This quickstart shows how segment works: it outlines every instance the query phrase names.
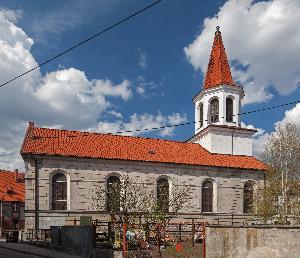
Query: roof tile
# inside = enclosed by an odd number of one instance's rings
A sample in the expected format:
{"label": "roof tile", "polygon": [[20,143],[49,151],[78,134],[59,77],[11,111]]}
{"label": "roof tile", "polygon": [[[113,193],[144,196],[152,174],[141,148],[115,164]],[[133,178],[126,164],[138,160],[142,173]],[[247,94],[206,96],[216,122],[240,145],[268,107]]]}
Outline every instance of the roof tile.
{"label": "roof tile", "polygon": [[[24,173],[18,173],[17,176],[18,179],[21,179],[21,182],[16,182],[16,172],[12,172],[8,171],[0,170],[0,200],[7,201],[13,201],[24,202],[25,196],[25,187],[23,181],[24,177]],[[12,190],[13,194],[9,194],[7,190]]]}
{"label": "roof tile", "polygon": [[204,84],[204,89],[207,89],[215,87],[220,85],[227,84],[225,85],[237,86],[237,85],[233,80],[231,74],[230,67],[228,63],[227,57],[223,43],[221,33],[217,28],[215,35],[211,53]]}
{"label": "roof tile", "polygon": [[261,170],[267,169],[266,165],[254,157],[233,155],[213,154],[204,149],[200,144],[148,138],[125,136],[85,132],[62,130],[57,129],[41,128],[29,126],[21,150],[21,154],[53,155],[86,158],[113,159],[122,160],[145,161],[193,165],[239,168]]}

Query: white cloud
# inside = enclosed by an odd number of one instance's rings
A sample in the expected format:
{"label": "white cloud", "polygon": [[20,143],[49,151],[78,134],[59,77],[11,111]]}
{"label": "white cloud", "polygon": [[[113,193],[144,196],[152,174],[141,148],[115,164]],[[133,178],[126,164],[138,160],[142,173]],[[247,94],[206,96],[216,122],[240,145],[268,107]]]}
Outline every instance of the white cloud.
{"label": "white cloud", "polygon": [[146,52],[141,49],[138,50],[139,54],[139,66],[144,69],[148,68],[147,67],[147,56]]}
{"label": "white cloud", "polygon": [[285,118],[284,116],[283,121],[291,121],[295,123],[297,127],[299,132],[300,132],[300,103],[299,103],[297,104],[296,105],[296,106],[285,112]]}
{"label": "white cloud", "polygon": [[20,147],[22,143],[26,128],[26,123],[17,119],[13,119],[1,116],[0,117],[1,121],[0,138],[0,169],[5,169],[13,171],[17,168],[24,169],[23,161],[19,155]]}
{"label": "white cloud", "polygon": [[[25,133],[28,121],[34,121],[40,126],[61,127],[73,129],[85,129],[97,125],[97,120],[111,105],[110,101],[114,98],[120,98],[124,101],[130,100],[132,93],[130,81],[126,80],[116,85],[111,81],[107,79],[102,80],[100,79],[89,80],[86,76],[84,72],[74,68],[64,69],[51,72],[43,76],[38,69],[31,73],[1,88],[0,101],[0,119],[1,123],[0,132],[0,167],[4,169],[22,168],[23,163],[19,154],[19,150]],[[0,10],[0,74],[1,82],[4,82],[25,71],[37,65],[37,63],[31,52],[31,48],[34,42],[21,28],[16,25],[19,14],[15,12],[7,10]],[[114,114],[120,117],[122,114]]]}
{"label": "white cloud", "polygon": [[137,85],[136,89],[136,93],[146,99],[148,99],[154,96],[160,95],[164,95],[163,94],[161,91],[160,93],[158,92],[159,86],[161,86],[163,82],[163,79],[159,84],[159,85],[157,84],[153,81],[147,81],[143,76],[139,76],[136,81]]}
{"label": "white cloud", "polygon": [[[154,131],[152,130],[144,130],[146,129],[157,128],[162,126],[178,124],[183,123],[187,121],[187,116],[184,114],[174,113],[170,115],[163,115],[158,111],[157,115],[147,114],[149,113],[139,114],[136,113],[130,116],[129,122],[124,122],[120,120],[113,122],[100,122],[97,127],[92,129],[103,133],[108,133],[125,132],[121,135],[140,135],[148,131]],[[176,127],[168,127],[157,131],[157,135],[164,136],[162,137],[168,136],[172,136]],[[136,131],[140,129],[142,131]],[[126,133],[125,131],[131,131]]]}
{"label": "white cloud", "polygon": [[216,16],[210,18],[206,18],[203,23],[202,31],[190,45],[184,48],[185,54],[190,62],[196,70],[206,71],[215,29],[218,24],[221,28],[224,43],[228,56],[232,62],[234,79],[244,86],[246,95],[244,104],[255,103],[267,101],[273,97],[269,90],[271,85],[282,95],[289,94],[295,90],[299,85],[300,79],[300,60],[297,54],[300,47],[300,27],[296,25],[300,23],[300,1],[296,0],[278,0],[258,2],[251,0],[228,0],[220,9]]}
{"label": "white cloud", "polygon": [[99,95],[99,94],[105,96],[112,96],[117,97],[119,96],[125,101],[132,97],[132,93],[130,87],[130,83],[128,80],[124,80],[121,84],[114,86],[111,81],[107,80],[94,80],[94,86],[92,90],[93,93]]}
{"label": "white cloud", "polygon": [[258,156],[263,150],[265,142],[270,135],[275,131],[279,123],[291,121],[295,123],[300,134],[300,104],[299,102],[296,106],[286,111],[284,116],[283,119],[274,123],[274,128],[273,132],[266,132],[264,129],[260,128],[256,128],[252,125],[245,125],[243,122],[241,125],[246,128],[252,129],[256,129],[258,132],[254,134],[253,139],[253,152],[255,156]]}
{"label": "white cloud", "polygon": [[146,91],[144,87],[142,86],[144,85],[139,85],[138,87],[137,85],[136,92],[140,95],[144,95]]}
{"label": "white cloud", "polygon": [[[146,114],[133,114],[128,123],[121,122],[122,114],[111,109],[115,106],[113,101],[128,101],[133,95],[131,82],[126,79],[117,84],[108,79],[89,79],[84,72],[74,68],[67,68],[60,66],[58,70],[42,75],[38,69],[1,88],[0,101],[0,168],[12,170],[16,168],[23,170],[24,165],[19,152],[26,130],[28,121],[34,121],[39,126],[84,130],[91,128],[97,129],[99,120],[107,114],[119,119],[114,123],[99,124],[107,131],[121,130],[133,130],[159,126],[187,120],[185,115],[173,114],[165,116],[160,113],[156,115]],[[0,79],[2,83],[37,65],[36,61],[31,52],[31,48],[34,42],[21,28],[16,25],[19,14],[8,10],[0,10]],[[160,130],[160,135],[172,135],[175,129]]]}
{"label": "white cloud", "polygon": [[123,117],[123,115],[119,112],[117,112],[113,110],[107,112],[109,115],[110,113],[110,115],[115,117],[118,118],[122,119]]}
{"label": "white cloud", "polygon": [[241,127],[251,129],[257,130],[257,131],[253,136],[253,141],[252,145],[253,149],[253,155],[257,157],[259,157],[259,155],[263,150],[264,145],[265,141],[265,140],[268,136],[269,135],[264,129],[260,128],[256,128],[255,126],[251,125],[246,125],[246,124],[242,122],[241,125]]}

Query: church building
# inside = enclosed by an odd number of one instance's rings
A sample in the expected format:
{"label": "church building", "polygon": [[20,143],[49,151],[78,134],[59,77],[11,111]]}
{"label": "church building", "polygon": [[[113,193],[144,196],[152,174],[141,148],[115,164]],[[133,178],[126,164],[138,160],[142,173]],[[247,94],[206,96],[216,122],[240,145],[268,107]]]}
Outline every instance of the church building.
{"label": "church building", "polygon": [[241,127],[240,115],[241,111],[241,101],[244,96],[243,87],[236,84],[233,80],[223,44],[221,33],[217,27],[203,88],[193,99],[195,106],[195,134],[185,142],[148,138],[44,128],[37,127],[34,123],[30,122],[20,151],[25,163],[25,187],[26,191],[25,204],[25,228],[48,228],[52,225],[64,225],[81,216],[88,215],[95,219],[110,213],[109,205],[102,211],[97,210],[93,201],[93,194],[101,187],[108,187],[113,182],[121,183],[124,176],[130,177],[134,183],[146,185],[159,199],[159,189],[163,185],[166,190],[168,200],[171,196],[171,190],[174,185],[190,186],[192,190],[191,201],[194,207],[181,211],[183,217],[209,220],[227,215],[234,214],[245,216],[251,212],[253,207],[253,196],[258,186],[263,184],[266,165],[254,157],[252,153],[252,136],[257,131]]}

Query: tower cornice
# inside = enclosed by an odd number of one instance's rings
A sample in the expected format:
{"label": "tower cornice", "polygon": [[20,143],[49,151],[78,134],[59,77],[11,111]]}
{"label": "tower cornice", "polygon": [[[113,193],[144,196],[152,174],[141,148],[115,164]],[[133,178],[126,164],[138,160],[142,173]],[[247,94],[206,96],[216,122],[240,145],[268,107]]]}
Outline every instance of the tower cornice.
{"label": "tower cornice", "polygon": [[245,96],[244,91],[242,86],[239,86],[233,87],[230,85],[226,85],[222,84],[224,85],[219,85],[215,87],[206,89],[202,89],[198,94],[193,97],[192,101],[195,103],[200,99],[206,94],[211,94],[215,92],[221,91],[232,92],[239,92],[240,98],[241,99]]}

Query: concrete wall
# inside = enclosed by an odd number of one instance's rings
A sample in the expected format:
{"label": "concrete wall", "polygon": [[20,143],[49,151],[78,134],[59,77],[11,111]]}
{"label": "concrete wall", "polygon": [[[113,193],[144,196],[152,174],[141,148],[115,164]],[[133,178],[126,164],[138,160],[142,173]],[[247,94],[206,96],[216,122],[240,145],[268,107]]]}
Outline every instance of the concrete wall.
{"label": "concrete wall", "polygon": [[[38,177],[39,214],[40,228],[50,228],[50,226],[59,226],[70,224],[70,220],[89,214],[95,218],[100,216],[93,198],[100,187],[106,185],[106,179],[111,175],[116,175],[121,176],[128,175],[132,181],[138,184],[142,184],[146,189],[155,193],[157,180],[161,175],[169,179],[170,185],[191,186],[193,193],[192,201],[194,205],[192,209],[182,211],[186,213],[195,213],[198,217],[201,212],[201,185],[205,179],[209,179],[213,180],[215,187],[214,197],[215,203],[214,213],[230,213],[241,214],[243,210],[243,191],[244,183],[251,180],[257,183],[262,183],[263,177],[263,173],[259,171],[254,171],[238,169],[193,166],[157,163],[92,159],[37,157],[39,170]],[[51,210],[51,177],[58,172],[62,172],[67,176],[68,182],[68,210],[64,211],[55,211]],[[25,176],[26,192],[26,228],[34,228],[35,192],[34,194],[35,175],[34,163],[31,161],[27,161]]]}
{"label": "concrete wall", "polygon": [[63,226],[61,229],[61,246],[62,250],[66,252],[71,254],[82,255],[85,257],[89,257],[92,256],[94,245],[94,230],[93,226]]}
{"label": "concrete wall", "polygon": [[300,227],[295,227],[279,226],[275,227],[269,226],[249,226],[245,227],[225,226],[208,226],[206,232],[207,258],[225,258],[234,257],[257,258],[265,258],[269,257],[276,258],[295,258],[300,257],[300,246],[299,242],[300,236]]}

